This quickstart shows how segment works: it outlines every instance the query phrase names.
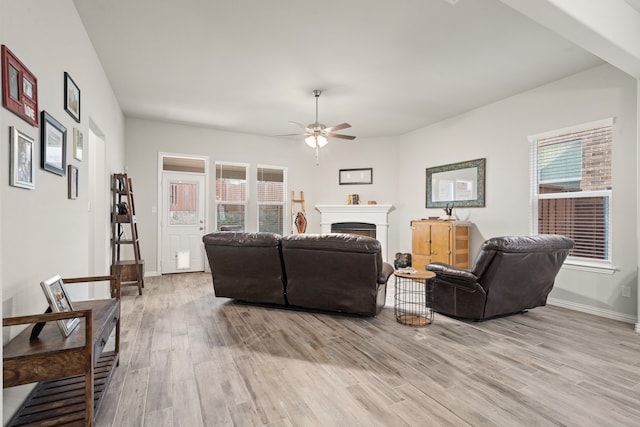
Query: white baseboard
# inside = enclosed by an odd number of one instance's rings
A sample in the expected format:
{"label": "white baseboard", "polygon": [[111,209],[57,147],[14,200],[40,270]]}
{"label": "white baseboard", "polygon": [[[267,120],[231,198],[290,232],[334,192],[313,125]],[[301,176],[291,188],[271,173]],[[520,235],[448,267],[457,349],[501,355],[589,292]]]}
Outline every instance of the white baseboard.
{"label": "white baseboard", "polygon": [[153,277],[160,276],[161,274],[155,271],[145,271],[144,276],[145,277]]}
{"label": "white baseboard", "polygon": [[581,304],[553,298],[548,298],[547,302],[548,304],[569,309],[586,313],[627,323],[635,324],[635,328],[636,332],[640,332],[640,324],[636,316],[629,315],[604,309],[594,307]]}

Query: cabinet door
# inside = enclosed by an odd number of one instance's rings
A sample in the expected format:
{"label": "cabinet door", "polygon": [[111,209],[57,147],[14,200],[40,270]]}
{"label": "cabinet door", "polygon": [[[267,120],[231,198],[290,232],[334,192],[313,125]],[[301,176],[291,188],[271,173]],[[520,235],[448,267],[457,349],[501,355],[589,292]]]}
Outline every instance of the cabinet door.
{"label": "cabinet door", "polygon": [[430,254],[431,242],[430,224],[423,222],[416,221],[412,223],[412,254],[424,255],[428,256]]}
{"label": "cabinet door", "polygon": [[432,224],[430,233],[431,237],[431,262],[437,262],[450,263],[451,245],[450,247],[451,225],[446,223],[441,224]]}

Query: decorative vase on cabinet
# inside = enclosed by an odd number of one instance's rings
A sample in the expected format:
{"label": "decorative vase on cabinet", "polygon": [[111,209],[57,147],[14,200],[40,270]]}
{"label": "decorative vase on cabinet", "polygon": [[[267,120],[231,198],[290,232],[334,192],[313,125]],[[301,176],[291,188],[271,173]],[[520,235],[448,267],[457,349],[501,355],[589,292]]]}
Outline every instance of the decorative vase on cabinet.
{"label": "decorative vase on cabinet", "polygon": [[462,268],[469,268],[470,262],[470,237],[471,223],[457,223],[452,221],[434,220],[412,220],[411,224],[412,234],[412,267],[422,272],[430,262],[441,262]]}

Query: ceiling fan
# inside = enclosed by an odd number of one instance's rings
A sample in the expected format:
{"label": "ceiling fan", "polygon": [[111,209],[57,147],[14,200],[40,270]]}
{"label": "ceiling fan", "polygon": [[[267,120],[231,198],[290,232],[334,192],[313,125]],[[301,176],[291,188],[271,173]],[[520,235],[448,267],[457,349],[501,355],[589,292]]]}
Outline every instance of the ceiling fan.
{"label": "ceiling fan", "polygon": [[349,123],[344,123],[329,127],[319,122],[318,117],[318,100],[322,92],[323,91],[317,89],[313,91],[316,103],[316,111],[315,122],[312,123],[305,126],[298,122],[290,121],[289,122],[297,125],[303,129],[305,133],[297,134],[293,134],[281,135],[286,136],[302,135],[306,136],[305,143],[311,147],[316,149],[316,164],[318,164],[318,156],[319,148],[324,147],[327,143],[329,138],[337,138],[341,139],[352,140],[356,138],[355,136],[334,133],[334,132],[351,127]]}

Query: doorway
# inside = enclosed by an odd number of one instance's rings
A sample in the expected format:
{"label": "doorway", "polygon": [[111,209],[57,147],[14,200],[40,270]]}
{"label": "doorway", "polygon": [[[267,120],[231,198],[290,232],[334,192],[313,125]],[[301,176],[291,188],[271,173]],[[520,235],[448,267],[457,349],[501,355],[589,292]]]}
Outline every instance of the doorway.
{"label": "doorway", "polygon": [[206,231],[207,206],[206,187],[207,177],[206,158],[161,154],[160,158],[162,174],[159,200],[161,201],[159,227],[159,246],[160,270],[161,274],[205,271],[205,259],[202,238]]}

